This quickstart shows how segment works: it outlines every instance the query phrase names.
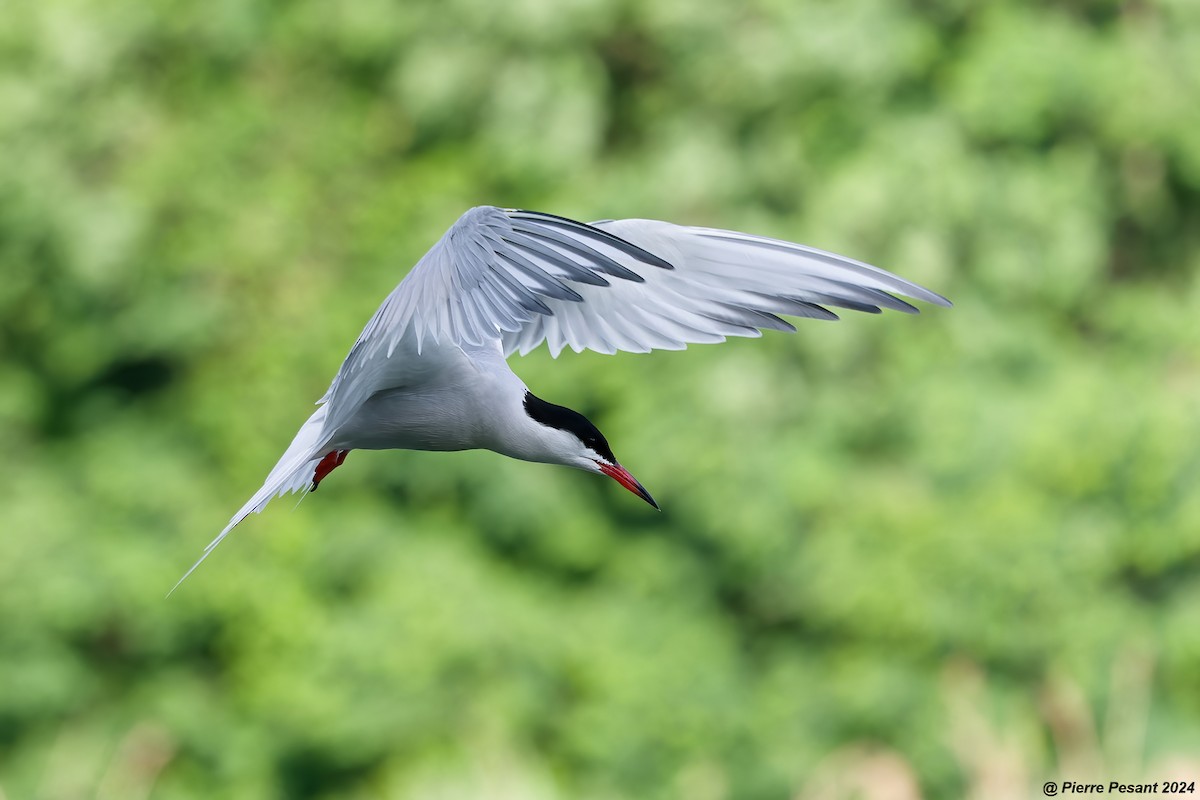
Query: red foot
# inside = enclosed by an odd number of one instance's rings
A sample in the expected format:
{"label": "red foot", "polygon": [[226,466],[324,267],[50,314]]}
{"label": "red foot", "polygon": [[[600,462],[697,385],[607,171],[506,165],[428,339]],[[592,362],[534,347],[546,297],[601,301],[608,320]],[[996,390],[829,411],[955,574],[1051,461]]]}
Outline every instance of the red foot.
{"label": "red foot", "polygon": [[338,450],[329,453],[321,460],[316,468],[310,491],[316,491],[321,481],[337,467],[343,463],[349,451],[347,450]]}

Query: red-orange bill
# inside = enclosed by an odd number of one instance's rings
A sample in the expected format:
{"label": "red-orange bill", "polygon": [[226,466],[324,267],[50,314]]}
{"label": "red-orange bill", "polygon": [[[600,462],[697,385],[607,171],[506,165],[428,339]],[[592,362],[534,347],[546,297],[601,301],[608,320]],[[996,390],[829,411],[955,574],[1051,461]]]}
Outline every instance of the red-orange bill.
{"label": "red-orange bill", "polygon": [[598,466],[603,473],[612,478],[628,490],[639,496],[657,510],[661,510],[658,505],[646,489],[624,468],[618,464],[613,464],[597,461]]}

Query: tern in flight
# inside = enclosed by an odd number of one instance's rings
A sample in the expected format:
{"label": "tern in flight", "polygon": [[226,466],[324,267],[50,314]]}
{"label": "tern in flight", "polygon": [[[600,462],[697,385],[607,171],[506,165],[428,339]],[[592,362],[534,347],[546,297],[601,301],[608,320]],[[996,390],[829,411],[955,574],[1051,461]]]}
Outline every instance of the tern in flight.
{"label": "tern in flight", "polygon": [[916,314],[917,309],[896,295],[949,307],[943,296],[868,264],[803,245],[749,234],[641,219],[610,220],[588,224],[544,213],[484,206],[467,211],[401,281],[368,322],[313,413],[259,489],[232,518],[178,583],[187,578],[240,521],[282,494],[315,489],[354,449],[491,450],[516,459],[561,465],[607,475],[657,509],[648,491],[619,463],[604,435],[582,414],[536,397],[505,361],[514,351],[525,355],[545,341],[555,358],[565,347],[606,353],[682,349],[689,343],[716,343],[730,336],[758,337],[763,329],[795,331],[781,316],[838,319],[825,305],[875,314],[886,308]]}

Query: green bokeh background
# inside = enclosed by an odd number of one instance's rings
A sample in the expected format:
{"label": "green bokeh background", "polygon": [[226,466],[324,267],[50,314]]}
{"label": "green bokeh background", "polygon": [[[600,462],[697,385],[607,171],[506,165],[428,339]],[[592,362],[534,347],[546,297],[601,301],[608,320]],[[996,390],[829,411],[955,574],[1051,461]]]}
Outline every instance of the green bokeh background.
{"label": "green bokeh background", "polygon": [[[0,31],[0,796],[7,798],[1031,798],[1044,780],[1200,780],[1200,3],[1189,0],[1009,2],[513,0],[509,2],[2,0]],[[661,515],[596,476],[484,454],[357,453],[296,511],[286,499],[246,522],[169,601],[163,593],[263,479],[380,300],[463,209],[483,203],[539,209],[583,219],[641,216],[776,235],[867,259],[952,297],[955,309],[802,323],[799,333],[649,355],[530,355],[513,366],[539,395],[587,413],[665,508]]]}

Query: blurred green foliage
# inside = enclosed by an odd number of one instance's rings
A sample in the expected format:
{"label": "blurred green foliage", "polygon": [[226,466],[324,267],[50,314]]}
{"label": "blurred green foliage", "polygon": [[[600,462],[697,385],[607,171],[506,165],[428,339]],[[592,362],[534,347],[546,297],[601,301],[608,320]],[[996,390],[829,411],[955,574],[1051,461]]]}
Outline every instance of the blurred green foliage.
{"label": "blurred green foliage", "polygon": [[[509,2],[5,0],[0,13],[0,598],[0,792],[11,798],[848,797],[830,774],[857,775],[866,797],[888,783],[934,798],[997,795],[987,776],[1007,775],[1026,797],[1044,777],[1130,779],[1200,749],[1200,7],[1192,0],[1009,2],[513,0]],[[538,394],[588,413],[666,510],[659,516],[606,480],[489,454],[358,453],[295,512],[284,499],[250,520],[167,602],[164,593],[272,466],[378,302],[462,210],[486,202],[589,218],[644,216],[778,235],[868,259],[951,296],[955,310],[803,324],[798,334],[646,356],[531,356],[513,365]]]}

